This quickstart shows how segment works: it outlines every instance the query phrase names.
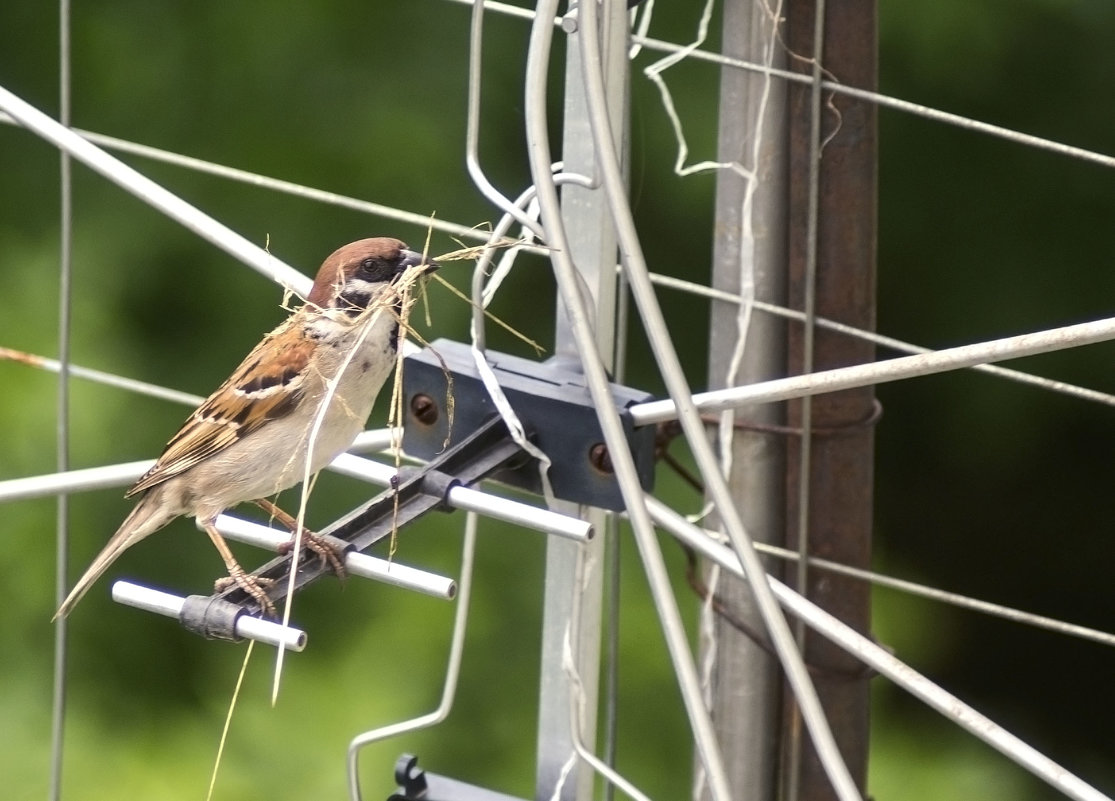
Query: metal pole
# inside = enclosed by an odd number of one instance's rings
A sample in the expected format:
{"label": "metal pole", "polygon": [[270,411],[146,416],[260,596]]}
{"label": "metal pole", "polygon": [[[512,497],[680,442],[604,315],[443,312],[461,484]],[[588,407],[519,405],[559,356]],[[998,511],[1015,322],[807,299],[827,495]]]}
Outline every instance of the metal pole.
{"label": "metal pole", "polygon": [[[790,164],[789,219],[790,306],[872,331],[875,323],[876,106],[858,99],[830,97],[818,86],[822,77],[871,91],[876,85],[876,0],[824,5],[823,0],[790,0],[787,17],[788,50],[802,56],[792,68],[813,75],[813,85],[795,83],[789,87]],[[872,517],[874,390],[871,386],[813,397],[808,408],[799,402],[789,404],[790,425],[804,427],[800,448],[791,448],[788,455],[788,545],[807,549],[809,554],[856,566],[869,565]],[[823,706],[850,771],[861,789],[866,783],[868,736],[868,680],[857,660],[816,634],[805,635],[805,650]],[[873,360],[872,344],[812,327],[808,318],[805,326],[790,327],[790,373],[809,372]],[[835,797],[807,736],[803,736],[794,704],[787,702],[785,780],[789,798],[816,801]],[[798,574],[797,589],[822,608],[863,634],[870,630],[869,587],[848,578]]]}
{"label": "metal pole", "polygon": [[[592,770],[576,754],[574,742],[578,740],[591,750],[595,743],[603,586],[603,559],[605,534],[604,513],[558,502],[553,510],[567,514],[586,516],[600,536],[585,544],[552,537],[548,539],[544,593],[536,798],[569,801],[592,798]],[[606,198],[601,190],[566,184],[561,191],[562,219],[569,238],[568,251],[593,299],[595,340],[610,369],[614,344],[617,244]],[[564,18],[567,37],[562,160],[565,172],[594,176],[598,171],[585,100],[575,6]],[[602,56],[607,67],[607,91],[613,131],[627,131],[627,26],[625,5],[611,2],[603,18]],[[579,356],[563,305],[559,300],[555,334],[555,354],[579,364]],[[571,643],[574,677],[567,671],[566,645]],[[624,157],[626,134],[614,143],[618,153]],[[570,710],[577,710],[580,726],[575,720]]]}
{"label": "metal pole", "polygon": [[[717,173],[712,286],[740,297],[741,303],[712,302],[709,351],[710,390],[759,382],[785,374],[785,323],[772,315],[752,314],[751,301],[785,304],[786,214],[786,82],[771,75],[724,67],[721,74],[718,162],[739,166]],[[778,661],[706,605],[701,630],[701,659],[707,671],[708,697],[735,797],[771,801],[776,795],[782,677]],[[785,441],[783,436],[748,429],[747,424],[784,424],[782,404],[760,404],[731,412],[709,431],[725,465],[730,488],[749,532],[757,542],[782,544],[785,524]],[[777,68],[785,67],[785,53],[779,41],[777,14],[749,0],[726,0],[724,11],[723,53],[728,56]],[[763,631],[763,623],[746,582],[705,562],[706,586],[753,631]],[[781,569],[767,559],[764,565],[778,576]],[[698,786],[700,798],[707,798],[707,789]]]}

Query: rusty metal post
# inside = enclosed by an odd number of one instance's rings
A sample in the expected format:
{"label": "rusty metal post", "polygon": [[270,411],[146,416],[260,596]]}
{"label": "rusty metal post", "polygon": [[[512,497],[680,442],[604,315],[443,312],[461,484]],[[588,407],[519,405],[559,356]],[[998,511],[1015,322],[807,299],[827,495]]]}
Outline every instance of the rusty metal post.
{"label": "rusty metal post", "polygon": [[[825,93],[816,96],[809,84],[794,83],[789,90],[790,169],[789,218],[790,306],[861,328],[875,329],[876,191],[876,107],[864,101]],[[863,388],[790,404],[789,424],[808,428],[788,450],[787,532],[790,548],[804,542],[810,555],[866,568],[870,560],[873,492],[873,424],[877,416],[873,388]],[[789,0],[787,20],[787,46],[796,56],[793,69],[861,88],[875,89],[877,81],[875,0],[853,0],[825,5],[823,0]],[[851,773],[862,788],[866,783],[869,724],[868,680],[857,662],[821,638],[802,632],[806,652],[822,702]],[[872,361],[874,345],[822,330],[793,325],[789,340],[789,372],[813,371]],[[835,797],[788,698],[786,728],[785,797],[799,801],[818,801]],[[813,572],[797,574],[811,600],[865,634],[870,626],[870,588],[861,581]],[[824,20],[816,21],[816,9],[822,8]],[[819,68],[809,61],[819,54]]]}

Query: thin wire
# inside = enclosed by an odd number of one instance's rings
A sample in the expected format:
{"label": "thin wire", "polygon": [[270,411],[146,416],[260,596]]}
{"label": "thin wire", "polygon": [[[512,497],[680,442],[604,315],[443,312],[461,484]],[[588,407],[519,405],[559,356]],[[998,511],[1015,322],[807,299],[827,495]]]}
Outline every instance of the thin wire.
{"label": "thin wire", "polygon": [[[634,801],[650,801],[650,799],[629,781],[615,770],[613,762],[606,755],[602,758],[596,756],[584,741],[581,731],[591,730],[591,721],[584,720],[584,705],[579,703],[570,704],[570,729],[575,750],[585,762],[604,778],[603,797],[604,801],[610,801],[614,796],[614,792],[617,787]],[[578,672],[571,650],[567,648],[563,653],[563,669],[575,689],[575,695],[579,698],[583,698],[584,694],[583,682]]]}
{"label": "thin wire", "polygon": [[[69,470],[69,419],[71,319],[72,315],[72,164],[67,152],[60,151],[60,256],[58,337],[59,341],[59,374],[57,395],[56,448],[56,468],[60,473]],[[55,621],[52,693],[51,762],[48,798],[57,801],[61,797],[67,689],[68,624],[65,618]],[[71,121],[71,63],[70,0],[59,0],[59,68],[60,118],[62,124],[68,126]],[[68,495],[59,492],[56,499],[56,533],[55,608],[60,607],[68,592],[69,514]]]}
{"label": "thin wire", "polygon": [[[1110,632],[1027,611],[885,574],[818,557],[809,557],[810,568],[832,573],[867,582],[880,587],[935,601],[958,608],[973,611],[997,618],[1110,647],[1115,647],[1115,632]],[[755,542],[756,550],[772,557],[792,562],[800,560],[800,554],[794,550],[761,542]],[[723,538],[717,531],[701,528],[702,532],[712,540],[724,543]]]}
{"label": "thin wire", "polygon": [[[605,557],[608,585],[608,593],[606,598],[607,638],[605,643],[603,744],[601,760],[610,771],[614,772],[617,757],[619,716],[618,699],[620,682],[619,643],[622,604],[621,589],[621,558],[622,546],[617,514],[612,514],[607,517],[605,548]],[[617,383],[623,385],[626,380],[626,364],[628,349],[628,325],[630,313],[630,299],[626,275],[621,265],[617,265],[618,273],[616,289],[615,326],[613,348],[613,375]],[[613,801],[618,783],[610,780],[603,785],[603,801]],[[648,25],[653,11],[654,0],[646,0],[640,25]],[[629,166],[629,153],[624,153],[623,163]],[[624,137],[625,146],[629,147],[630,137]],[[574,741],[581,747],[580,739]]]}
{"label": "thin wire", "polygon": [[710,167],[717,168],[729,166],[725,164],[702,162],[692,165],[685,165],[689,150],[680,116],[677,112],[673,96],[661,74],[686,59],[688,55],[706,41],[715,5],[715,0],[706,0],[698,25],[696,37],[691,43],[644,68],[643,73],[658,89],[662,106],[670,123],[676,143],[676,155],[673,170],[675,174],[681,177],[706,170]]}
{"label": "thin wire", "polygon": [[[810,87],[810,119],[805,259],[803,281],[802,373],[808,374],[814,371],[814,337],[815,327],[821,145],[822,79],[825,0],[815,0],[813,37],[812,80]],[[798,592],[808,597],[809,548],[813,429],[813,408],[811,396],[800,398],[800,423],[797,513],[797,551],[799,555],[795,578]],[[800,707],[796,704],[791,704],[785,774],[786,796],[793,801],[800,797],[803,744]],[[795,641],[804,654],[806,643],[806,625],[799,619],[794,621]]]}
{"label": "thin wire", "polygon": [[[793,615],[803,618],[812,629],[892,681],[923,702],[1064,794],[1080,801],[1112,801],[1108,797],[1022,740],[929,680],[886,650],[768,574],[765,582],[781,604]],[[647,496],[646,504],[658,524],[707,558],[715,561],[741,578],[747,578],[737,555],[653,496]]]}
{"label": "thin wire", "polygon": [[[1029,134],[876,92],[844,85],[827,79],[820,84],[824,90],[859,99],[892,109],[1037,149],[1048,151],[1115,169],[1115,156],[1108,155]],[[689,54],[695,60],[768,74],[797,83],[810,83],[813,76],[793,72],[698,49]],[[638,43],[650,50],[673,51],[681,49],[679,45],[661,40],[646,38]]]}
{"label": "thin wire", "polygon": [[[171,402],[195,406],[205,400],[200,396],[99,370],[83,367],[67,361],[64,368],[69,377],[78,377],[100,384]],[[0,347],[0,360],[10,360],[40,369],[61,374],[63,370],[63,363],[57,360]]]}
{"label": "thin wire", "polygon": [[[605,643],[603,744],[601,759],[606,767],[614,771],[617,756],[619,715],[618,700],[620,679],[619,658],[620,652],[619,641],[621,610],[621,556],[622,546],[617,514],[608,515],[605,533],[605,561],[607,573],[608,593],[606,598],[607,638]],[[626,363],[628,347],[628,324],[630,308],[630,299],[625,271],[618,265],[619,272],[616,289],[615,333],[613,347],[613,373],[616,383],[623,385],[626,379]],[[603,787],[603,801],[613,801],[617,783],[608,780]],[[650,16],[654,0],[648,0],[643,19]],[[629,163],[625,154],[624,163]]]}
{"label": "thin wire", "polygon": [[485,231],[433,217],[427,214],[420,214],[276,178],[229,166],[79,129],[74,130],[91,141],[117,151],[129,153],[164,163],[286,194],[395,220],[425,229],[429,228],[462,238],[481,240],[488,238]]}
{"label": "thin wire", "polygon": [[[847,86],[834,81],[823,81],[821,85],[824,90],[852,97],[917,116],[995,137],[1033,148],[1048,151],[1115,169],[1115,157],[966,117],[872,91]],[[810,75],[802,74],[699,49],[691,49],[687,54],[694,60],[767,74],[798,83],[810,83],[814,78]],[[670,53],[688,49],[688,46],[649,37],[633,35],[632,43],[649,50]],[[485,9],[523,19],[531,19],[535,16],[532,10],[514,6],[494,0],[484,0]],[[475,0],[451,0],[458,3],[472,5]]]}
{"label": "thin wire", "polygon": [[[1115,395],[1054,379],[1039,376],[992,364],[972,364],[968,369],[1025,384],[1066,396],[1115,407]],[[201,396],[71,363],[68,367],[70,377],[77,377],[144,395],[186,405],[197,405],[203,400]],[[817,326],[845,335],[865,340],[886,348],[910,354],[933,354],[933,349],[817,316],[815,322]],[[739,304],[739,297],[734,294],[674,277],[651,273],[650,278],[656,284],[700,296]],[[57,360],[0,347],[0,358],[55,372],[61,372],[61,364]],[[755,299],[751,305],[757,310],[800,322],[805,319],[802,312]],[[627,308],[627,293],[621,296],[621,309]],[[617,346],[617,364],[622,363],[623,352]],[[617,374],[617,379],[621,384],[623,379]]]}
{"label": "thin wire", "polygon": [[[803,291],[802,372],[808,374],[814,370],[814,338],[816,311],[816,293],[821,145],[821,116],[822,102],[821,71],[824,30],[824,0],[815,0],[814,17],[812,72],[814,80],[811,86],[806,234]],[[806,395],[800,402],[801,425],[798,506],[798,551],[800,555],[796,577],[798,590],[807,595],[808,564],[809,506],[811,479],[812,421],[812,398]],[[799,623],[797,634],[799,648],[804,648],[804,625]],[[789,798],[797,798],[797,788],[793,787]]]}
{"label": "thin wire", "polygon": [[[313,201],[350,209],[418,226],[424,229],[431,228],[456,237],[481,241],[490,238],[485,230],[344,195],[177,153],[75,127],[74,132],[93,143],[115,151],[126,153],[190,170]],[[19,124],[9,115],[0,111],[0,123]]]}
{"label": "thin wire", "polygon": [[[605,561],[607,592],[605,600],[605,612],[607,623],[606,637],[604,643],[604,700],[602,761],[610,770],[615,768],[618,731],[619,654],[619,633],[621,606],[620,581],[621,577],[619,528],[616,514],[608,515],[604,533]],[[610,781],[603,786],[603,801],[613,801],[616,783]],[[579,744],[578,728],[573,728],[575,741]]]}
{"label": "thin wire", "polygon": [[[486,328],[485,312],[510,267],[502,260],[500,266],[489,279],[488,269],[499,243],[504,242],[507,232],[518,216],[505,212],[487,238],[489,246],[485,248],[476,261],[471,282],[472,309],[470,331],[474,347],[479,351],[486,350]],[[554,181],[558,184],[571,184],[594,189],[594,184],[588,177],[577,174],[562,172],[562,162],[556,162],[552,167]],[[532,218],[534,213],[528,210],[530,206],[535,205],[536,191],[533,185],[528,187],[512,202],[513,206]],[[586,283],[580,281],[581,290],[587,297],[591,295]],[[533,229],[524,229],[524,236],[534,235]],[[546,255],[546,249],[538,248],[538,252]],[[524,249],[528,246],[516,246]]]}
{"label": "thin wire", "polygon": [[[811,568],[826,571],[869,582],[878,586],[947,604],[959,608],[975,611],[1006,620],[1115,648],[1115,633],[1076,624],[926,585],[816,557],[809,557]],[[763,543],[756,543],[757,550],[780,559],[797,560],[801,557],[797,552]],[[706,530],[707,535],[715,539],[718,533]]]}

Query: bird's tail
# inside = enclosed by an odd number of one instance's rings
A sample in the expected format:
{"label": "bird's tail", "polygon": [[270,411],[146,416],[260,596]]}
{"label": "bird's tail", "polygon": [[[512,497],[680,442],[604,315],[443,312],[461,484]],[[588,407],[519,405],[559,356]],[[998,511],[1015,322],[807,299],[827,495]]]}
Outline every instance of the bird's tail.
{"label": "bird's tail", "polygon": [[68,615],[89,589],[124,551],[133,545],[166,525],[173,517],[162,510],[158,497],[160,488],[156,486],[141,499],[75,585],[52,619],[52,621]]}

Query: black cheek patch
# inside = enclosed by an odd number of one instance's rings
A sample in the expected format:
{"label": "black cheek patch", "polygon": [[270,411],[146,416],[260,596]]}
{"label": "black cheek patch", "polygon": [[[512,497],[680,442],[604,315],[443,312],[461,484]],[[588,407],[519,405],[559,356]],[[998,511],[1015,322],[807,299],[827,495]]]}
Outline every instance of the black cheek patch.
{"label": "black cheek patch", "polygon": [[358,312],[366,309],[371,298],[370,292],[358,290],[349,290],[341,293],[340,297],[341,303],[341,307],[347,306],[346,311],[353,312]]}

